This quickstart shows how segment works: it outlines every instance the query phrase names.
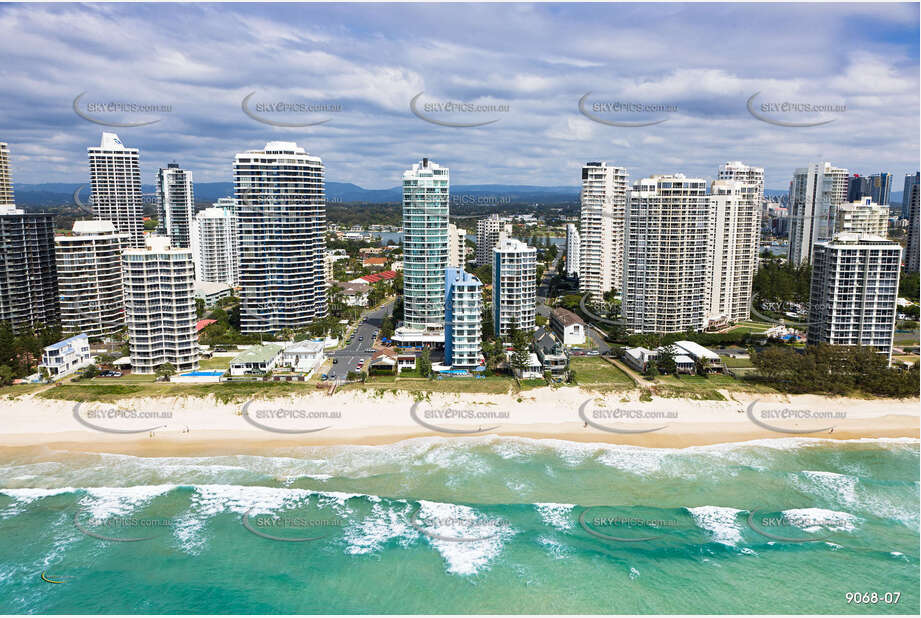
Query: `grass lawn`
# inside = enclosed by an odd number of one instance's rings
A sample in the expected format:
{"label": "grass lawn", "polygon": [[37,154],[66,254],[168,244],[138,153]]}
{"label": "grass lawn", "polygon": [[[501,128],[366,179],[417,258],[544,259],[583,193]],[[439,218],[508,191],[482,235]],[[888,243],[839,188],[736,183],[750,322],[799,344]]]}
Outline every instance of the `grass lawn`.
{"label": "grass lawn", "polygon": [[685,397],[693,399],[707,399],[724,400],[718,389],[742,392],[752,392],[773,393],[778,391],[766,386],[752,383],[726,375],[718,374],[712,374],[708,377],[696,376],[682,376],[678,378],[674,376],[656,376],[656,394],[666,397]]}
{"label": "grass lawn", "polygon": [[570,369],[575,372],[578,385],[595,390],[619,390],[632,389],[635,385],[632,379],[617,367],[599,357],[572,357],[570,361]]}
{"label": "grass lawn", "polygon": [[[75,384],[88,384],[115,385],[128,383],[132,384],[141,383],[152,383],[156,381],[156,375],[150,374],[125,374],[120,378],[110,377],[95,377],[87,381],[80,381]],[[67,384],[71,383],[68,379]]]}
{"label": "grass lawn", "polygon": [[90,383],[62,384],[41,393],[37,397],[56,400],[112,402],[129,397],[206,397],[211,394],[220,401],[225,402],[244,401],[251,398],[282,396],[315,391],[315,382],[302,383],[292,382],[235,382],[196,384],[149,383],[128,384],[94,384]]}
{"label": "grass lawn", "polygon": [[229,369],[229,364],[233,357],[213,357],[209,359],[200,359],[199,364],[201,370],[225,370]]}
{"label": "grass lawn", "polygon": [[17,385],[13,385],[0,387],[0,397],[6,398],[7,397],[14,398],[34,392],[45,385],[40,384],[21,384]]}
{"label": "grass lawn", "polygon": [[405,372],[400,377],[386,376],[376,376],[367,380],[364,384],[358,383],[345,385],[339,390],[397,390],[420,394],[433,392],[444,393],[480,393],[503,394],[518,391],[517,384],[512,378],[503,376],[491,376],[480,379],[468,378],[459,378],[430,380],[426,378],[414,377],[404,377]]}
{"label": "grass lawn", "polygon": [[720,358],[727,367],[735,369],[736,368],[753,368],[753,365],[750,358],[732,358],[724,356]]}

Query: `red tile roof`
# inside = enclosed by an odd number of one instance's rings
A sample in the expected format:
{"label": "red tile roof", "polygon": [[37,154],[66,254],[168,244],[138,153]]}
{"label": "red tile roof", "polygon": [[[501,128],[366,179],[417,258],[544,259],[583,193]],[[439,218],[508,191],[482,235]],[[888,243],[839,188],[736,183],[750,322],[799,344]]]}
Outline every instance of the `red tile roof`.
{"label": "red tile roof", "polygon": [[216,320],[212,319],[203,319],[196,322],[196,333],[201,331],[208,326],[216,322]]}
{"label": "red tile roof", "polygon": [[369,283],[375,283],[382,280],[390,280],[396,277],[396,271],[389,270],[361,277],[361,278]]}

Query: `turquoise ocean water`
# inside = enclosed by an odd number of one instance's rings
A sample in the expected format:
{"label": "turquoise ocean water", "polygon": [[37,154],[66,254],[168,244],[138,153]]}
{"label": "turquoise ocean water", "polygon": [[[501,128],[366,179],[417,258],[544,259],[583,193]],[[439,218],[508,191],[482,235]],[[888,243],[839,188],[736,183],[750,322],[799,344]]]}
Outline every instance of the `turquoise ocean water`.
{"label": "turquoise ocean water", "polygon": [[[917,440],[866,440],[842,442],[794,438],[682,449],[656,449],[544,440],[484,437],[418,439],[387,446],[302,447],[260,456],[146,458],[43,450],[6,451],[0,458],[0,613],[898,613],[919,613],[919,444]],[[875,593],[877,603],[847,603],[848,593]]]}

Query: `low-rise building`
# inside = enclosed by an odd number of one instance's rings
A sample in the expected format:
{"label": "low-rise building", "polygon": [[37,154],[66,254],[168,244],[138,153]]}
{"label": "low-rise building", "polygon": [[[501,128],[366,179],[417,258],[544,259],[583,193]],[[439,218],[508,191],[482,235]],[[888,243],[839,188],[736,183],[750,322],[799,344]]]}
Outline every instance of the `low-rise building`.
{"label": "low-rise building", "polygon": [[368,268],[377,269],[384,268],[387,264],[387,258],[383,257],[365,257],[362,262],[363,267]]}
{"label": "low-rise building", "polygon": [[550,325],[554,333],[562,340],[563,344],[568,346],[577,345],[581,345],[586,343],[586,327],[584,321],[576,314],[562,307],[558,307],[551,310]]}
{"label": "low-rise building", "polygon": [[200,298],[204,300],[206,306],[212,306],[219,300],[226,297],[232,296],[233,290],[229,284],[218,282],[195,281],[194,286],[194,294],[196,298]]}
{"label": "low-rise building", "polygon": [[677,355],[684,355],[688,356],[696,362],[699,361],[706,372],[720,372],[724,371],[724,366],[718,354],[695,342],[682,340],[674,342],[672,346],[676,349]]}
{"label": "low-rise building", "polygon": [[648,367],[650,362],[654,362],[657,357],[657,352],[643,347],[625,348],[623,359],[627,365],[638,372],[645,373]]}
{"label": "low-rise building", "polygon": [[294,371],[310,374],[321,365],[325,361],[326,357],[324,353],[324,340],[307,340],[293,343],[285,347],[280,364],[290,368]]}
{"label": "low-rise building", "polygon": [[514,375],[519,379],[539,379],[543,377],[543,366],[537,354],[533,352],[529,352],[528,357],[528,365],[523,369],[515,368],[512,362],[513,352],[507,352],[506,354],[509,364],[512,369]]}
{"label": "low-rise building", "polygon": [[537,345],[537,356],[541,363],[544,372],[549,372],[553,378],[564,378],[567,374],[569,359],[563,347],[558,344],[551,348],[547,348]]}
{"label": "low-rise building", "polygon": [[370,288],[369,284],[363,281],[359,282],[335,282],[335,285],[341,289],[342,302],[347,306],[359,306],[364,307],[368,305]]}
{"label": "low-rise building", "polygon": [[270,371],[278,364],[284,350],[282,345],[275,344],[253,345],[235,357],[230,363],[230,376],[262,375]]}
{"label": "low-rise building", "polygon": [[84,333],[77,335],[48,346],[44,348],[40,368],[47,369],[50,378],[55,379],[68,375],[92,363],[88,336]]}

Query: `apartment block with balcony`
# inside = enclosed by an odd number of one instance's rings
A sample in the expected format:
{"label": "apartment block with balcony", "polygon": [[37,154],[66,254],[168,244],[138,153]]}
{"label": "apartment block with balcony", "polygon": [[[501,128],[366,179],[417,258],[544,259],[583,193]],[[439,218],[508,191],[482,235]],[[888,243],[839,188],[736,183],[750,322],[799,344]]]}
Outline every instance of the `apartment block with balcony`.
{"label": "apartment block with balcony", "polygon": [[815,247],[810,294],[810,308],[807,341],[811,345],[822,343],[833,345],[872,346],[891,361],[892,348],[897,311],[897,301],[902,249],[898,243],[878,236],[841,233],[832,240],[819,242]]}
{"label": "apartment block with balcony", "polygon": [[413,164],[412,168],[404,172],[402,180],[403,202],[403,241],[404,327],[409,330],[433,333],[439,330],[443,337],[445,313],[444,299],[445,271],[448,265],[448,237],[450,189],[449,170],[424,157],[421,162]]}
{"label": "apartment block with balcony", "polygon": [[474,370],[481,365],[482,284],[477,277],[460,269],[448,268],[445,274],[445,363],[450,365],[452,369]]}
{"label": "apartment block with balcony", "polygon": [[138,149],[126,147],[115,133],[103,132],[99,147],[87,148],[89,164],[91,193],[94,219],[112,222],[119,233],[129,234],[129,246],[136,248],[144,248],[143,209]]}
{"label": "apartment block with balcony", "polygon": [[529,332],[533,331],[535,325],[536,303],[536,249],[517,239],[505,238],[493,250],[493,295],[493,319],[495,336],[506,339],[512,327]]}
{"label": "apartment block with balcony", "polygon": [[241,288],[241,330],[246,333],[267,332],[302,328],[327,315],[327,291],[324,260],[326,249],[326,216],[324,166],[320,158],[309,154],[294,142],[272,141],[263,148],[237,154],[234,163],[234,186],[239,248],[239,284]]}
{"label": "apartment block with balcony", "polygon": [[92,339],[103,339],[115,336],[125,327],[125,307],[122,277],[122,253],[128,246],[130,238],[127,233],[118,233],[111,221],[75,221],[71,235],[55,236],[55,244],[62,327],[65,332],[84,333]]}
{"label": "apartment block with balcony", "polygon": [[136,373],[153,374],[160,365],[170,362],[178,372],[196,370],[199,363],[194,288],[194,267],[190,248],[172,248],[167,237],[148,237],[144,249],[130,248],[123,253],[123,278],[128,336],[132,369]]}
{"label": "apartment block with balcony", "polygon": [[582,169],[582,185],[580,195],[580,222],[579,279],[580,291],[590,294],[592,301],[600,301],[605,293],[613,289],[621,289],[624,252],[624,220],[627,184],[627,173],[624,167],[609,166],[606,162],[588,162]]}
{"label": "apartment block with balcony", "polygon": [[623,276],[624,280],[622,310],[628,331],[667,333],[701,329],[705,328],[710,269],[710,226],[709,199],[704,178],[687,178],[682,174],[654,176],[640,180],[628,191],[625,221],[625,250]]}

